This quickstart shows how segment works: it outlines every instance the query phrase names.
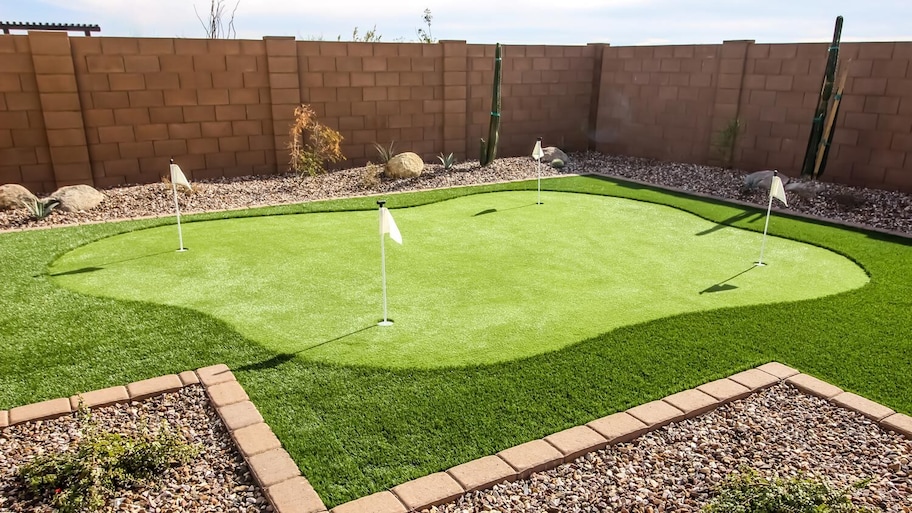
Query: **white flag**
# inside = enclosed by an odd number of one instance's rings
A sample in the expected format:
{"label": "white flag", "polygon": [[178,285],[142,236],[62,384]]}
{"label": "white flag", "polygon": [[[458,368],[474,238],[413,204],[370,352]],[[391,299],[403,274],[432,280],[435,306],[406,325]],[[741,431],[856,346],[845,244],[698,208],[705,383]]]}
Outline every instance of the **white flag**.
{"label": "white flag", "polygon": [[190,184],[180,167],[176,164],[170,164],[171,182],[176,185],[182,185],[188,188],[188,189],[192,189]]}
{"label": "white flag", "polygon": [[381,209],[381,223],[380,232],[381,236],[384,234],[389,233],[391,239],[402,245],[402,239],[401,234],[390,212],[387,208],[383,207]]}
{"label": "white flag", "polygon": [[537,160],[540,160],[544,155],[541,144],[541,140],[540,139],[536,142],[532,155],[532,157]]}
{"label": "white flag", "polygon": [[786,207],[788,206],[785,194],[783,185],[781,179],[777,176],[773,176],[771,182],[770,197],[775,198],[782,202]]}

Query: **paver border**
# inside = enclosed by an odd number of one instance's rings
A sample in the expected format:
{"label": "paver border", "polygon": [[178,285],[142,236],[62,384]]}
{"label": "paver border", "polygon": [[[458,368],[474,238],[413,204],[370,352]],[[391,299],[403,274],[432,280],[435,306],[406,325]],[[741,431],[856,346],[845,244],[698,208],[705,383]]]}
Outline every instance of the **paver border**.
{"label": "paver border", "polygon": [[227,365],[220,364],[139,381],[124,386],[108,388],[22,406],[0,411],[0,428],[27,422],[54,418],[74,413],[82,405],[93,408],[146,399],[196,384],[202,386],[257,483],[276,513],[406,513],[419,511],[454,500],[470,492],[485,489],[554,467],[608,446],[626,442],[671,423],[701,415],[729,402],[746,397],[778,383],[786,383],[804,393],[818,397],[870,419],[884,430],[912,439],[912,417],[850,392],[777,362],[769,363],[610,415],[455,466],[337,506],[328,512],[322,500],[281,445]]}

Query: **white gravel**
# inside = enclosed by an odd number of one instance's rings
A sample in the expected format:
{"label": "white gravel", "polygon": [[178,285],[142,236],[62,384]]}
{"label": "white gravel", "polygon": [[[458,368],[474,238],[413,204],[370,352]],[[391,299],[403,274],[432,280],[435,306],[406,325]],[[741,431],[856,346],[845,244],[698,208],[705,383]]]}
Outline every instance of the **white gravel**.
{"label": "white gravel", "polygon": [[789,385],[781,384],[696,418],[676,423],[646,434],[629,443],[623,443],[589,454],[551,470],[534,474],[529,478],[468,494],[454,502],[427,510],[438,513],[600,512],[655,513],[668,511],[696,512],[713,497],[717,486],[725,477],[744,468],[753,468],[766,477],[803,477],[821,479],[841,488],[868,478],[871,482],[853,494],[853,502],[872,510],[909,513],[912,509],[912,442],[896,434],[884,431],[865,417],[818,398],[805,395]]}
{"label": "white gravel", "polygon": [[[301,179],[292,174],[194,181],[195,193],[181,197],[182,211],[188,213],[300,202],[349,196],[469,185],[534,178],[538,175],[535,162],[529,157],[500,158],[487,168],[481,168],[476,161],[458,163],[451,171],[444,171],[439,164],[427,164],[424,175],[411,179],[373,181],[369,168],[352,168]],[[596,173],[629,178],[659,185],[670,186],[720,197],[745,201],[766,206],[765,192],[742,190],[744,172],[713,167],[590,153],[571,154],[571,161],[561,172],[542,165],[543,177],[565,173]],[[874,189],[863,189],[821,182],[822,189],[816,198],[808,199],[790,193],[788,210],[890,230],[912,234],[912,195]],[[118,187],[105,190],[106,200],[97,208],[90,211],[74,213],[55,212],[43,221],[30,221],[27,210],[0,211],[0,230],[97,222],[137,217],[174,215],[170,187],[162,183]]]}

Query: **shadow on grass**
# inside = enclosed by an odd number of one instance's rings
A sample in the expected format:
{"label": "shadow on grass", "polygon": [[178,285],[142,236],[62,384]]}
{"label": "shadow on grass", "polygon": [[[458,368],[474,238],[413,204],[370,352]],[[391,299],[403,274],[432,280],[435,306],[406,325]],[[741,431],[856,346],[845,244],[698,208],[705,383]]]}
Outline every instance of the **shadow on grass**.
{"label": "shadow on grass", "polygon": [[737,289],[739,287],[728,283],[738,277],[756,268],[756,264],[724,280],[712,285],[709,287],[699,292],[700,295],[707,293],[714,293]]}
{"label": "shadow on grass", "polygon": [[531,204],[522,205],[514,207],[503,209],[499,209],[493,208],[484,210],[477,213],[472,216],[474,217],[500,212],[503,212],[516,209],[523,208],[536,205],[536,203],[529,203]]}
{"label": "shadow on grass", "polygon": [[757,212],[742,212],[721,221],[709,229],[696,233],[697,236],[707,235],[715,232],[727,227],[731,227],[732,224],[743,220],[747,220],[750,222],[763,218],[763,213]]}
{"label": "shadow on grass", "polygon": [[280,353],[267,360],[246,365],[237,368],[238,371],[259,370],[274,368],[279,366],[291,360],[297,355],[316,348],[348,337],[378,327],[375,324],[370,325],[325,341],[309,346],[297,351],[289,353]]}
{"label": "shadow on grass", "polygon": [[48,273],[48,276],[54,277],[90,273],[106,269],[109,266],[117,264],[139,260],[143,259],[175,252],[175,250],[168,250],[159,252],[113,261],[102,263],[95,266],[89,266],[77,269],[55,273]]}

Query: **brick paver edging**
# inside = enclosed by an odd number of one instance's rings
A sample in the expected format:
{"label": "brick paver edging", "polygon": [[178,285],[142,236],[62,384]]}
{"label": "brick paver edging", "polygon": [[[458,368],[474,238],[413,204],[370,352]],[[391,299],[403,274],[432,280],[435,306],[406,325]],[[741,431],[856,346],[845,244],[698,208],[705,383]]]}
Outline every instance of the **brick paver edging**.
{"label": "brick paver edging", "polygon": [[[822,398],[872,419],[885,429],[912,439],[912,417],[901,413],[776,362],[771,362],[752,369],[611,415],[456,466],[335,507],[329,513],[407,513],[450,502],[469,492],[488,488],[499,483],[528,477],[532,473],[549,469],[610,445],[625,442],[670,423],[698,416],[722,405],[784,381],[805,393]],[[227,366],[221,364],[173,375],[169,375],[73,396],[0,411],[0,427],[69,414],[78,408],[80,400],[90,408],[146,398],[178,390],[184,386],[201,383],[257,481],[277,513],[328,513],[325,505],[284,449]]]}
{"label": "brick paver edging", "polygon": [[263,491],[277,513],[316,513],[327,512],[324,504],[308,481],[301,475],[297,466],[284,449],[227,366],[220,364],[192,371],[188,371],[135,382],[128,385],[109,388],[41,402],[0,411],[0,428],[31,421],[55,418],[77,411],[81,403],[91,408],[144,399],[179,390],[185,386],[201,384],[207,392],[211,403],[228,430],[239,451],[246,461],[252,475]]}

